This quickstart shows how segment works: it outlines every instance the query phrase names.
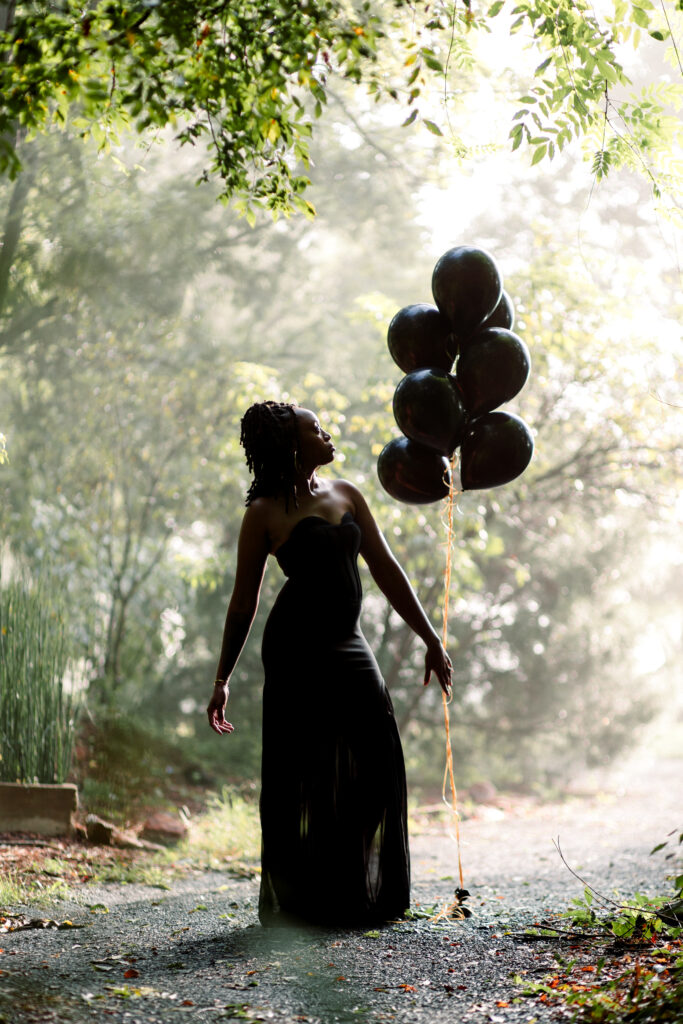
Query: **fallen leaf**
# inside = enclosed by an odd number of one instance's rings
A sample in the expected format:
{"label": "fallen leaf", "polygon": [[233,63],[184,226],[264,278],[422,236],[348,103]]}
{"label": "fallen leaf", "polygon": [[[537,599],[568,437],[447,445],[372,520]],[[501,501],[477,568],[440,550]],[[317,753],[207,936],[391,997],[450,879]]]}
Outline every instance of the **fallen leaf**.
{"label": "fallen leaf", "polygon": [[140,972],[136,969],[132,967],[125,971],[123,977],[127,979],[140,977]]}

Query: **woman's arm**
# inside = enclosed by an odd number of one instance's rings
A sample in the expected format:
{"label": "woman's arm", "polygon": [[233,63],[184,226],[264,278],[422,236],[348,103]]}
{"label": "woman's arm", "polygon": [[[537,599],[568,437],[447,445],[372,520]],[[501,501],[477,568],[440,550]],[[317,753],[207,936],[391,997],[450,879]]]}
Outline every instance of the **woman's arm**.
{"label": "woman's arm", "polygon": [[362,494],[354,485],[344,480],[343,486],[349,490],[354,506],[354,516],[361,530],[362,538],[360,551],[368,565],[373,578],[394,609],[427,646],[424,683],[428,684],[432,671],[436,674],[444,694],[450,694],[452,668],[450,659],[442,644],[440,639],[426,615],[405,573],[391,551],[383,535],[379,529]]}
{"label": "woman's arm", "polygon": [[249,633],[257,609],[260,590],[269,549],[269,538],[263,513],[259,507],[252,505],[247,508],[242,523],[238,544],[235,582],[227,611],[213,694],[207,708],[210,727],[220,734],[233,732],[234,727],[225,718],[225,709],[229,693],[229,680]]}

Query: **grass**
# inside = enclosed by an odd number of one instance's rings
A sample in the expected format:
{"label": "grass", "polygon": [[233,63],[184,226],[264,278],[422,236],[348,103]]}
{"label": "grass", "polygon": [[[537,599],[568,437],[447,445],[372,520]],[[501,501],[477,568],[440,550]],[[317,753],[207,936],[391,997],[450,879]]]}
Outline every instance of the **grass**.
{"label": "grass", "polygon": [[185,853],[192,861],[210,869],[219,869],[236,861],[247,863],[256,861],[260,853],[260,828],[257,804],[252,800],[248,800],[228,787],[224,787],[220,794],[215,794],[210,797],[205,811],[191,830]]}
{"label": "grass", "polygon": [[140,859],[122,860],[115,856],[112,860],[95,868],[88,882],[96,883],[137,884],[167,890],[171,889],[171,878],[178,873],[172,862],[166,863]]}
{"label": "grass", "polygon": [[19,579],[0,587],[0,765],[0,780],[9,781],[52,783],[65,781],[70,768],[75,729],[75,701],[62,685],[69,658],[69,651],[64,611],[61,601],[46,578],[39,578],[32,583]]}
{"label": "grass", "polygon": [[44,882],[38,877],[27,877],[24,873],[20,875],[12,871],[0,877],[0,910],[8,910],[13,907],[20,906],[34,906],[49,907],[69,897],[70,890],[68,885],[62,878]]}

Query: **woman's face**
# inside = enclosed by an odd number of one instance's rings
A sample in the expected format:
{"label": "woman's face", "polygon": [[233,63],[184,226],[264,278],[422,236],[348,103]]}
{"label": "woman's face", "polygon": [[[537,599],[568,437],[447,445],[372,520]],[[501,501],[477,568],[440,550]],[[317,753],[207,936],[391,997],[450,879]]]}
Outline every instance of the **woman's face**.
{"label": "woman's face", "polygon": [[310,472],[318,466],[327,464],[333,461],[335,449],[332,443],[330,434],[323,430],[316,415],[309,410],[295,407],[294,412],[297,419],[297,429],[299,442],[298,455],[301,467],[304,472]]}

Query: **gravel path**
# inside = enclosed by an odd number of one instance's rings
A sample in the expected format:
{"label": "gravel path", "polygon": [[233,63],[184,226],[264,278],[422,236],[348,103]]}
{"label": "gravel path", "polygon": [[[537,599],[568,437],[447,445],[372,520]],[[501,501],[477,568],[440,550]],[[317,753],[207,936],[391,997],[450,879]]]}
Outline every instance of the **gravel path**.
{"label": "gravel path", "polygon": [[[112,1022],[119,1024],[165,1024],[185,1017],[192,1021],[241,1020],[288,1022],[402,1022],[412,1024],[468,1021],[501,1024],[551,1020],[555,1011],[534,1000],[520,998],[514,974],[536,981],[554,968],[558,943],[526,940],[520,935],[528,924],[564,907],[583,887],[562,864],[552,842],[559,836],[567,861],[601,892],[657,891],[671,868],[662,853],[650,857],[649,850],[680,822],[683,761],[654,763],[643,760],[607,780],[589,780],[593,791],[553,805],[511,804],[486,809],[461,825],[463,867],[474,917],[463,923],[417,919],[371,931],[289,930],[263,931],[256,921],[258,882],[211,874],[181,880],[168,892],[137,885],[87,886],[74,891],[74,899],[51,911],[57,921],[71,920],[78,928],[27,930],[0,935],[0,1020],[9,1024]],[[448,902],[457,883],[456,845],[443,828],[433,827],[412,840],[415,909]]]}

